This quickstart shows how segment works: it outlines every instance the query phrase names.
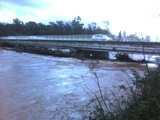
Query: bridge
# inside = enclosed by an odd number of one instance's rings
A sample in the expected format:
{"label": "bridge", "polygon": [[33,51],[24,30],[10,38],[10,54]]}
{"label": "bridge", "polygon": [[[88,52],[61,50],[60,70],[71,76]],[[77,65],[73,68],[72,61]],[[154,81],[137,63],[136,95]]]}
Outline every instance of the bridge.
{"label": "bridge", "polygon": [[80,54],[84,53],[88,55],[91,54],[100,54],[107,57],[109,52],[128,53],[137,53],[150,54],[154,55],[155,54],[160,55],[160,43],[154,42],[131,42],[113,41],[98,41],[84,40],[85,39],[79,40],[55,40],[49,39],[51,40],[41,39],[21,39],[23,38],[15,39],[1,39],[0,37],[0,42],[4,42],[18,44],[33,45],[38,46],[42,46],[50,48],[63,49],[69,49],[72,51],[78,51],[78,54]]}

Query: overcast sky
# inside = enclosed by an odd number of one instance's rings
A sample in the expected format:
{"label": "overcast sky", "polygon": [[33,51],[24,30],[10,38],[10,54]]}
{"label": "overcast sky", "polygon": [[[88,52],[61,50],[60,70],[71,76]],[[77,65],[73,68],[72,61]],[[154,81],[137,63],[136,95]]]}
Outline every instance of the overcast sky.
{"label": "overcast sky", "polygon": [[32,21],[45,23],[46,24],[51,21],[62,20],[73,20],[76,16],[80,16],[82,20],[83,23],[88,23],[95,22],[99,24],[103,29],[104,26],[103,21],[107,19],[110,23],[109,27],[111,31],[115,34],[118,34],[119,31],[122,31],[126,30],[126,33],[130,34],[132,33],[145,34],[158,35],[158,33],[160,38],[160,15],[159,17],[160,11],[160,0],[0,0],[0,22],[12,22],[13,18],[18,18],[24,22]]}

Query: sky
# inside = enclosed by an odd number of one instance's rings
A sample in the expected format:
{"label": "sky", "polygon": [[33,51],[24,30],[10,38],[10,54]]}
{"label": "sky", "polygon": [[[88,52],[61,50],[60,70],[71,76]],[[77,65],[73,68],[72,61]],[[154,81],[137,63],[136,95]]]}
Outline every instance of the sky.
{"label": "sky", "polygon": [[94,22],[96,22],[101,28],[105,29],[105,24],[102,22],[106,20],[110,22],[109,26],[108,26],[112,33],[118,35],[119,31],[123,31],[125,30],[128,35],[131,34],[135,34],[135,33],[139,35],[143,34],[143,36],[148,35],[156,37],[158,36],[160,39],[160,34],[159,30],[160,26],[160,1],[158,0],[0,0],[0,22],[7,22],[12,23],[13,19],[17,18],[23,21],[23,22],[34,21],[38,23],[40,22],[46,24],[47,24],[52,21],[61,20],[67,21],[72,20],[76,17],[80,16],[82,21],[80,21],[86,25],[89,23]]}

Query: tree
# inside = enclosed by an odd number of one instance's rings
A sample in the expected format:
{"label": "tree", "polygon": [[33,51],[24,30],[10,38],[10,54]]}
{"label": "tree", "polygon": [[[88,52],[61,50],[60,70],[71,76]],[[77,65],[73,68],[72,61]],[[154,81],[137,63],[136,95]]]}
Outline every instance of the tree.
{"label": "tree", "polygon": [[84,29],[83,28],[84,24],[80,23],[81,22],[81,18],[79,16],[77,17],[73,20],[72,21],[72,30],[73,34],[83,34],[84,33]]}
{"label": "tree", "polygon": [[17,18],[13,19],[13,24],[19,25],[24,23],[23,22]]}
{"label": "tree", "polygon": [[66,22],[65,24],[65,28],[64,31],[65,29],[65,34],[67,34],[68,35],[73,33],[72,30],[72,24],[69,20],[69,22]]}
{"label": "tree", "polygon": [[13,19],[13,24],[11,25],[11,29],[14,35],[23,35],[24,31],[24,23],[20,20],[18,18],[14,18],[16,19]]}
{"label": "tree", "polygon": [[29,22],[25,24],[26,30],[25,28],[26,31],[24,32],[28,35],[39,35],[40,33],[39,34],[39,29],[37,23],[36,23],[32,21]]}
{"label": "tree", "polygon": [[47,34],[47,30],[45,25],[41,23],[39,23],[37,24],[38,28],[39,31],[38,31],[40,35],[44,35]]}
{"label": "tree", "polygon": [[[91,23],[86,27],[85,28],[83,23],[81,23],[81,18],[82,17],[78,16],[71,21],[65,21],[59,20],[55,22],[49,22],[49,24],[47,25],[41,23],[37,23],[33,21],[30,21],[24,24],[23,21],[22,21],[17,18],[13,19],[13,23],[0,23],[0,36],[17,35],[63,35],[80,34],[91,34],[102,33],[106,34],[106,30],[104,30],[97,26],[98,25],[94,22]],[[107,23],[105,20],[105,24],[107,25]]]}
{"label": "tree", "polygon": [[57,21],[56,20],[57,27],[57,31],[59,35],[61,35],[65,34],[65,29],[64,31],[65,26],[64,22],[61,20]]}

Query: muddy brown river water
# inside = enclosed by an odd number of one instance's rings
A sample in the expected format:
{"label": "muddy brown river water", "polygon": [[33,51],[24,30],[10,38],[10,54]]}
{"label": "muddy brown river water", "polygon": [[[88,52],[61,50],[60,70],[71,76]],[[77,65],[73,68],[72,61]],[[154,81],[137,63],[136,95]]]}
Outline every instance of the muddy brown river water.
{"label": "muddy brown river water", "polygon": [[19,53],[12,51],[0,51],[0,120],[58,120],[62,119],[64,120],[68,118],[75,120],[80,120],[82,116],[82,111],[86,108],[86,103],[90,100],[91,94],[90,90],[95,91],[97,90],[97,86],[94,81],[95,77],[91,72],[89,66],[91,66],[91,62],[96,64],[95,70],[98,76],[99,81],[102,87],[106,87],[115,90],[120,85],[124,84],[129,80],[125,73],[121,69],[126,70],[130,74],[131,74],[130,70],[128,66],[129,65],[138,71],[143,71],[141,65],[137,63],[129,63],[119,62],[104,60],[86,60],[82,61],[77,59],[71,58],[61,58],[49,56],[44,56],[32,54],[24,53]]}

